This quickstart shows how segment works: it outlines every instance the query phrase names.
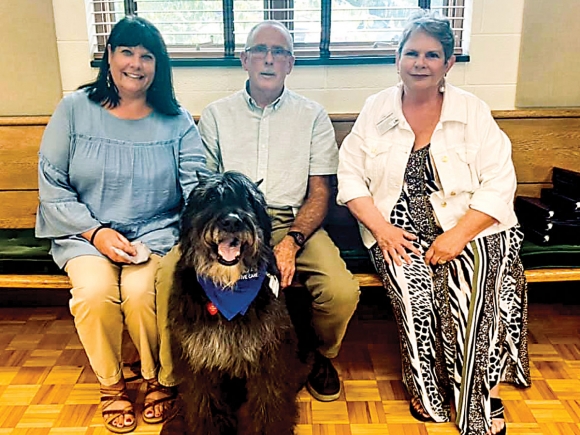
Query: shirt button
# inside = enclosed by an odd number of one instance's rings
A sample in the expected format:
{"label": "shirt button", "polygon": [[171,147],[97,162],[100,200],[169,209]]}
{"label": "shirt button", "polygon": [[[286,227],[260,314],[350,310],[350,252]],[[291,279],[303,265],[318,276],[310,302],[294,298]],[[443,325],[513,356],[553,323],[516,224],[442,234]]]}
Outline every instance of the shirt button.
{"label": "shirt button", "polygon": [[447,156],[443,156],[442,158],[442,162],[446,163],[448,161],[448,157]]}
{"label": "shirt button", "polygon": [[442,202],[441,205],[442,207],[446,207],[447,203],[446,202]]}
{"label": "shirt button", "polygon": [[455,196],[456,194],[455,190],[454,192],[453,190],[450,194],[451,196]]}

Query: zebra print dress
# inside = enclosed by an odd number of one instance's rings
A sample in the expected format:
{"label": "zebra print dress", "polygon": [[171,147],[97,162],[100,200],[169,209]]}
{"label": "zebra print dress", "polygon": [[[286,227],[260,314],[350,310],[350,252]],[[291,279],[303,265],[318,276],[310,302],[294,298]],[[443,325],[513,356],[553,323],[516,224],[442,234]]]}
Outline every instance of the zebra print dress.
{"label": "zebra print dress", "polygon": [[502,380],[522,386],[530,386],[529,363],[527,349],[527,298],[526,283],[522,265],[518,255],[523,236],[520,230],[515,227],[500,233],[477,239],[469,243],[458,257],[443,265],[431,266],[425,264],[423,256],[438,235],[443,233],[436,220],[428,195],[440,189],[427,146],[411,154],[406,168],[404,188],[396,205],[391,214],[391,223],[419,237],[413,243],[422,254],[421,258],[411,252],[412,265],[387,265],[377,244],[370,248],[370,255],[388,293],[398,325],[403,363],[403,380],[411,396],[418,398],[426,412],[437,422],[450,421],[450,401],[454,401],[457,424],[462,435],[484,435],[491,427],[490,408],[490,390]]}

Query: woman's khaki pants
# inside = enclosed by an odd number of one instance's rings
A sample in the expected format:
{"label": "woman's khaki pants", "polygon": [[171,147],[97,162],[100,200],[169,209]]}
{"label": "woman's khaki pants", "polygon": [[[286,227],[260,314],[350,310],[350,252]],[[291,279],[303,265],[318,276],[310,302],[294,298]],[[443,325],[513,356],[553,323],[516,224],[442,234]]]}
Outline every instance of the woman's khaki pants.
{"label": "woman's khaki pants", "polygon": [[160,257],[152,254],[148,262],[138,265],[117,265],[104,258],[86,255],[70,259],[65,268],[72,284],[70,308],[80,340],[86,352],[92,368],[101,384],[109,387],[122,379],[122,337],[125,324],[129,334],[140,355],[142,376],[146,379],[156,378],[158,359],[158,336],[156,318],[154,281]]}

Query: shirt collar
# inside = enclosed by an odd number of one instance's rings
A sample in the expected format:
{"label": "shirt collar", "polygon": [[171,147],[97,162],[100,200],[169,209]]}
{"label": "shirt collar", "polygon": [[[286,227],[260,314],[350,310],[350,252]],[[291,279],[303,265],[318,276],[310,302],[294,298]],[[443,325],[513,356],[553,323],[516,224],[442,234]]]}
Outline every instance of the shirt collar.
{"label": "shirt collar", "polygon": [[[262,109],[249,94],[249,80],[247,80],[245,84],[243,94],[247,104],[252,109],[257,109],[262,110]],[[286,87],[284,86],[282,93],[276,100],[268,105],[263,109],[272,108],[272,110],[277,110],[283,103],[286,100],[288,92]]]}
{"label": "shirt collar", "polygon": [[[465,98],[453,85],[446,84],[445,89],[441,114],[439,122],[444,123],[448,121],[453,121],[465,124],[467,123],[467,103]],[[397,91],[394,95],[393,109],[393,113],[396,119],[404,119],[402,108],[402,102],[403,84],[399,82]]]}

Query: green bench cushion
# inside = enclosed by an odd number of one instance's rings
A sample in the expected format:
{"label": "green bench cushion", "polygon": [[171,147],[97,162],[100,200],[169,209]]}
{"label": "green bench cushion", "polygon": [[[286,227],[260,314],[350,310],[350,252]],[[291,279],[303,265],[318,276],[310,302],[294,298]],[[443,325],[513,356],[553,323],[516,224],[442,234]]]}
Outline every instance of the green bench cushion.
{"label": "green bench cushion", "polygon": [[[34,230],[0,230],[0,274],[56,274],[63,273],[54,263],[49,253],[50,244],[48,240],[34,238]],[[355,221],[347,220],[348,225],[343,225],[341,221],[327,224],[326,229],[341,251],[341,255],[353,273],[374,273],[374,268],[367,252],[360,239]],[[525,240],[520,253],[525,269],[580,267],[580,245],[563,245],[541,246]]]}
{"label": "green bench cushion", "polygon": [[525,239],[520,254],[525,269],[562,268],[580,268],[580,245],[538,245]]}
{"label": "green bench cushion", "polygon": [[[342,210],[333,209],[332,216],[336,217],[327,222],[326,229],[341,251],[341,255],[353,273],[369,273],[374,272],[374,268],[366,250],[360,239],[356,222],[344,206]],[[580,268],[580,245],[554,245],[550,246],[538,245],[525,239],[520,254],[525,269],[564,268]]]}
{"label": "green bench cushion", "polygon": [[50,247],[50,241],[45,239],[40,239],[34,238],[34,229],[28,229],[24,230],[0,230],[0,273],[5,274],[57,274],[62,272],[53,261],[49,253]]}
{"label": "green bench cushion", "polygon": [[[580,245],[563,245],[541,246],[525,240],[520,251],[520,255],[525,269],[530,270],[534,269],[557,268],[580,268]],[[367,251],[363,249],[353,249],[341,250],[341,255],[353,273],[370,273],[375,271],[368,255]]]}

